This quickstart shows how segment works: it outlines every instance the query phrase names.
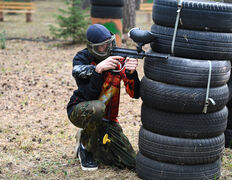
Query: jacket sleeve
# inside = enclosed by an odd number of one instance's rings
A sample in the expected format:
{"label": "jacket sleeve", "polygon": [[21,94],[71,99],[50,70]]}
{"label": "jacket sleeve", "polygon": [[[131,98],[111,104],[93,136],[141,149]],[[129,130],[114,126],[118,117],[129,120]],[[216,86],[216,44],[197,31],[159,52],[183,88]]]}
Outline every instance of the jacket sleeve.
{"label": "jacket sleeve", "polygon": [[73,60],[73,67],[72,74],[76,81],[76,83],[78,87],[78,92],[79,96],[85,100],[95,100],[99,97],[104,79],[103,74],[98,74],[100,73],[95,72],[95,65],[91,65],[87,55],[85,52],[81,51],[82,52],[77,53]]}
{"label": "jacket sleeve", "polygon": [[130,97],[138,99],[140,96],[140,80],[139,80],[137,71],[133,71],[135,72],[132,74],[126,74],[124,70],[122,74],[122,79],[124,83],[126,90],[126,91],[130,96]]}
{"label": "jacket sleeve", "polygon": [[95,66],[93,65],[75,65],[73,68],[72,72],[72,76],[76,79],[89,79],[91,76],[94,70],[95,70]]}
{"label": "jacket sleeve", "polygon": [[92,74],[95,69],[95,67],[94,65],[90,65],[90,63],[88,59],[88,55],[86,51],[84,50],[79,52],[78,52],[74,58],[73,61],[73,65],[72,76],[76,79],[74,80],[81,79],[88,79],[90,78]]}

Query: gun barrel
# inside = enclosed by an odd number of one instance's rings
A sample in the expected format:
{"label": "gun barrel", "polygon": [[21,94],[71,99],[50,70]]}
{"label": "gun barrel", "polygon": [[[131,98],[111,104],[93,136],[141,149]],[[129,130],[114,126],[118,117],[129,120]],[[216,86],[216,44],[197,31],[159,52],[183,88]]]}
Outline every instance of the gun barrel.
{"label": "gun barrel", "polygon": [[112,47],[111,54],[111,55],[116,56],[129,57],[133,58],[137,58],[142,59],[143,57],[142,55],[137,52],[137,50],[131,49],[122,48],[114,47],[113,49]]}
{"label": "gun barrel", "polygon": [[169,56],[165,55],[158,53],[145,53],[145,51],[138,52],[138,51],[133,49],[129,49],[123,48],[113,47],[111,50],[111,55],[116,56],[129,57],[133,58],[142,59],[145,57],[156,58],[164,59],[168,59],[168,57]]}
{"label": "gun barrel", "polygon": [[152,53],[145,53],[145,57],[156,58],[164,59],[168,59],[168,55],[161,54],[159,53],[154,52]]}

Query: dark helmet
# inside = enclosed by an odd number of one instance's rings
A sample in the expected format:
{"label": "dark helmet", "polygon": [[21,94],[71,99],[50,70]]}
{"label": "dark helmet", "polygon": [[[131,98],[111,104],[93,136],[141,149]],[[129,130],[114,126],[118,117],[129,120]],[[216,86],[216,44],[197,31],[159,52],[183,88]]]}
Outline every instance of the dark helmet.
{"label": "dark helmet", "polygon": [[[86,32],[87,40],[87,47],[89,51],[97,60],[101,61],[109,57],[109,49],[113,46],[115,46],[115,35],[112,34],[107,28],[100,24],[92,24],[94,25],[90,25]],[[104,50],[99,51],[99,46],[104,46],[102,45],[106,45]]]}

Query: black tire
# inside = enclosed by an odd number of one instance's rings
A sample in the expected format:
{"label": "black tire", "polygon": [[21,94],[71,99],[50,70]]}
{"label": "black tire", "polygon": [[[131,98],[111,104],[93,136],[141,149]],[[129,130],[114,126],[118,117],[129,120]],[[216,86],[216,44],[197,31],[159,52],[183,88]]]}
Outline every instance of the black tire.
{"label": "black tire", "polygon": [[91,0],[91,4],[94,5],[100,6],[98,5],[103,6],[124,6],[124,0]]}
{"label": "black tire", "polygon": [[227,129],[225,132],[225,147],[228,148],[232,148],[232,129]]}
{"label": "black tire", "polygon": [[[209,65],[208,61],[187,59],[178,57],[169,56],[167,60],[156,58],[157,59],[151,58],[145,58],[144,63],[144,72],[147,77],[154,80],[170,84],[183,85],[181,86],[203,87],[207,87],[208,78],[209,70]],[[212,65],[211,78],[210,85],[211,87],[220,86],[224,85],[229,80],[230,76],[231,65],[230,61],[211,61]],[[148,52],[153,54],[153,51]]]}
{"label": "black tire", "polygon": [[227,126],[228,110],[225,106],[222,110],[216,112],[204,114],[194,114],[174,113],[162,111],[156,110],[158,109],[151,108],[144,103],[143,102],[141,110],[141,120],[144,127],[145,128],[152,132],[168,136],[187,138],[202,138],[215,137],[223,133]]}
{"label": "black tire", "polygon": [[225,138],[224,133],[216,137],[204,139],[177,138],[176,137],[164,136],[159,134],[153,133],[141,127],[139,134],[139,151],[145,156],[152,159],[163,162],[177,164],[188,165],[205,164],[209,163],[214,162],[221,157],[224,149],[225,143]]}
{"label": "black tire", "polygon": [[[187,113],[202,113],[203,108],[205,103],[206,92],[206,88],[199,88],[185,87],[167,84],[156,81],[151,80],[144,76],[141,81],[140,87],[141,97],[144,102],[151,107],[166,111],[174,112]],[[222,85],[224,86],[210,88],[209,93],[209,97],[213,99],[216,103],[216,105],[209,104],[207,112],[214,112],[218,111],[223,108],[227,104],[229,94],[227,85]]]}
{"label": "black tire", "polygon": [[102,6],[91,6],[91,17],[101,18],[105,18],[120,19],[123,17],[123,7],[118,7]]}
{"label": "black tire", "polygon": [[219,159],[215,162],[209,164],[197,165],[182,165],[170,164],[157,161],[148,158],[144,156],[140,153],[138,153],[136,157],[136,173],[137,173],[139,177],[145,180],[191,180],[204,180],[208,179],[211,180],[215,179],[219,179],[220,175],[221,164],[221,160]]}
{"label": "black tire", "polygon": [[[182,8],[180,16],[181,21],[179,23],[179,28],[186,29],[209,31],[222,32],[232,32],[232,5],[230,4],[220,3],[213,1],[206,0],[204,1],[197,0],[189,2],[188,0],[184,0],[182,4]],[[178,8],[178,2],[175,0],[155,0],[153,10],[152,17],[155,24],[166,26],[174,27],[176,19],[177,14],[176,12]]]}
{"label": "black tire", "polygon": [[[187,58],[197,59],[214,60],[232,60],[232,33],[222,33],[210,32],[196,31],[190,30],[178,29],[176,38],[175,43],[174,52],[175,56]],[[174,30],[173,28],[156,25],[152,25],[151,31],[158,37],[151,43],[151,47],[153,51],[163,53],[171,54],[171,48],[172,38]]]}

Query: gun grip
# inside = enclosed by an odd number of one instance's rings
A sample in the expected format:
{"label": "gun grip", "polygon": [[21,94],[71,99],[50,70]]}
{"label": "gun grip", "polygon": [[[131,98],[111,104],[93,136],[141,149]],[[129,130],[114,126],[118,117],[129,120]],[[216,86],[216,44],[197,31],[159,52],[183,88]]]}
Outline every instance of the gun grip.
{"label": "gun grip", "polygon": [[106,133],[103,138],[103,144],[110,143],[112,141],[108,138],[108,134]]}

